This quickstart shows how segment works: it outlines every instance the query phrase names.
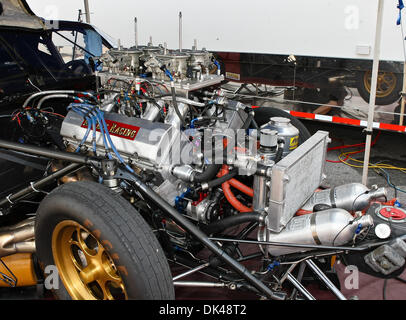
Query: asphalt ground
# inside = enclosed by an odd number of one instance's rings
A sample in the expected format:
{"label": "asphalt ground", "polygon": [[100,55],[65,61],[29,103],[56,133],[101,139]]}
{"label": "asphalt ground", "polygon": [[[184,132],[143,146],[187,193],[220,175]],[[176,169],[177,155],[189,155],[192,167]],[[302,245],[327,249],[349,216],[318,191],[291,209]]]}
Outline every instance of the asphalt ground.
{"label": "asphalt ground", "polygon": [[[371,149],[370,164],[382,163],[383,164],[390,164],[397,167],[406,168],[406,134],[381,130],[375,144]],[[304,120],[303,122],[310,132],[314,133],[318,130],[323,130],[329,132],[329,137],[333,140],[329,146],[332,147],[343,145],[350,145],[364,143],[366,138],[362,128],[316,121],[310,121]],[[325,184],[332,187],[344,184],[362,181],[362,168],[352,167],[343,163],[336,163],[326,162],[325,172],[327,176]],[[388,187],[388,198],[391,199],[395,197],[395,192],[394,188],[389,186],[385,175],[380,170],[368,169],[368,186],[377,185],[380,187]],[[389,176],[389,181],[395,186],[406,191],[406,173],[399,170],[389,170],[385,169]],[[327,159],[334,161],[339,161],[338,157],[342,152],[346,152],[362,150],[363,146],[340,150],[334,150],[327,153]],[[406,204],[406,193],[398,191],[397,196],[400,203]],[[350,156],[355,159],[364,162],[364,152],[356,154]],[[352,164],[360,166],[364,164],[353,161],[346,161]],[[379,131],[374,131],[372,141],[377,137]],[[340,158],[345,159],[345,155]]]}

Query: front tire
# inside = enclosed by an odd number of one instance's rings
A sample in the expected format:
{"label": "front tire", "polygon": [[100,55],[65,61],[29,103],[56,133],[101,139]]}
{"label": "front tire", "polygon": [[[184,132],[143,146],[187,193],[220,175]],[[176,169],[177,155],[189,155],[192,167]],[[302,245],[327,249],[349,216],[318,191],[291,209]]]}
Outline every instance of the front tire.
{"label": "front tire", "polygon": [[153,300],[174,299],[174,291],[170,269],[162,249],[150,228],[137,211],[124,198],[102,185],[92,182],[76,182],[63,185],[52,191],[41,203],[37,212],[35,234],[37,253],[42,269],[55,264],[59,275],[59,287],[52,290],[58,298],[83,300],[142,299]]}

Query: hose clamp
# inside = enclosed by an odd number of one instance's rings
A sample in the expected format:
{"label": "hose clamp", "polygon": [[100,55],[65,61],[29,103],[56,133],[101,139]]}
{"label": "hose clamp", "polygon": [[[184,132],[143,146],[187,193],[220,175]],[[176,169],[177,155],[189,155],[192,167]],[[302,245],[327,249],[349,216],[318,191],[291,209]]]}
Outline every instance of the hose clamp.
{"label": "hose clamp", "polygon": [[36,189],[34,185],[35,184],[34,182],[30,182],[31,189],[35,192],[40,193],[49,194],[48,192],[41,190]]}
{"label": "hose clamp", "polygon": [[40,191],[34,187],[34,182],[30,182],[30,185],[33,191],[38,193],[42,192]]}
{"label": "hose clamp", "polygon": [[10,200],[10,196],[12,196],[12,194],[9,194],[6,198],[8,202],[12,205],[14,204],[14,202]]}

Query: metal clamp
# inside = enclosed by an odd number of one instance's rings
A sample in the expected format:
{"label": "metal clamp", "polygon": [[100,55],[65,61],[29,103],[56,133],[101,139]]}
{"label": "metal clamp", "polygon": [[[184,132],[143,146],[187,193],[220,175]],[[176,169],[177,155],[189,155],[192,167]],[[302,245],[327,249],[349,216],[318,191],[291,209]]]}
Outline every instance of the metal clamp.
{"label": "metal clamp", "polygon": [[9,194],[6,198],[8,202],[12,205],[15,203],[10,200],[10,196],[12,196],[12,192],[11,194]]}
{"label": "metal clamp", "polygon": [[38,193],[42,192],[38,190],[34,187],[34,182],[30,182],[30,185],[33,191]]}
{"label": "metal clamp", "polygon": [[34,186],[35,183],[34,182],[30,182],[30,185],[33,191],[39,193],[49,194],[48,192],[36,189]]}

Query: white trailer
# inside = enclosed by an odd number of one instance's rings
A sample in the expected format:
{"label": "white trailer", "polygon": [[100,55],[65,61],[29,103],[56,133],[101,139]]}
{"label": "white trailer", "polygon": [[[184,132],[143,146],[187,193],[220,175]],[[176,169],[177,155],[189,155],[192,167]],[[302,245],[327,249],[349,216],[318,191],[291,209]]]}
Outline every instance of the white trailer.
{"label": "white trailer", "polygon": [[[183,42],[185,46],[192,47],[194,39],[198,39],[199,45],[213,51],[277,54],[282,54],[359,59],[372,59],[378,0],[252,0],[248,1],[238,0],[176,0],[122,1],[98,0],[90,1],[91,22],[112,36],[120,39],[122,44],[127,47],[134,44],[134,30],[133,25],[134,17],[138,18],[139,41],[146,44],[152,35],[155,44],[167,42],[169,47],[178,47],[178,12],[183,12]],[[397,8],[398,0],[384,0],[383,38],[381,56],[382,60],[404,61],[401,31],[396,22],[399,12]],[[65,20],[75,20],[78,8],[83,8],[83,0],[74,0],[67,2],[47,0],[26,0],[36,14],[46,19]]]}
{"label": "white trailer", "polygon": [[[243,82],[268,83],[278,85],[294,85],[318,88],[330,77],[339,76],[343,77],[345,85],[357,88],[364,100],[368,101],[370,92],[370,79],[375,35],[378,0],[293,0],[289,1],[275,0],[228,1],[202,0],[177,0],[169,1],[149,0],[134,6],[134,2],[123,2],[115,6],[116,10],[111,11],[108,21],[122,21],[116,25],[104,22],[103,26],[109,33],[120,37],[121,43],[127,46],[133,45],[135,41],[133,22],[137,16],[138,41],[142,44],[147,44],[152,37],[154,45],[167,43],[168,47],[179,48],[178,14],[182,11],[182,46],[190,49],[197,38],[198,47],[217,52],[221,52],[220,56],[226,70],[226,78]],[[403,62],[405,58],[402,28],[396,24],[399,15],[398,0],[384,0],[383,28],[380,72],[376,103],[382,105],[390,104],[398,100],[402,85]],[[296,77],[285,62],[288,55],[293,55],[298,58]],[[127,22],[129,28],[122,29],[123,21]],[[95,16],[94,23],[98,22]]]}
{"label": "white trailer", "polygon": [[[249,1],[237,0],[178,0],[120,1],[99,0],[90,2],[91,22],[118,39],[123,46],[130,47],[135,44],[134,18],[137,17],[138,40],[140,44],[147,44],[152,36],[154,45],[167,43],[169,48],[179,48],[178,14],[182,11],[183,21],[183,35],[182,44],[184,48],[191,48],[196,38],[199,48],[203,47],[210,51],[220,52],[229,79],[244,82],[268,83],[278,85],[294,85],[318,88],[329,78],[336,76],[344,77],[345,85],[358,88],[364,100],[368,100],[371,82],[370,78],[375,35],[378,0],[253,0]],[[381,73],[376,103],[384,105],[397,101],[402,90],[403,67],[402,63],[405,59],[403,35],[400,26],[395,23],[399,16],[398,0],[384,0],[384,11],[380,69]],[[56,4],[50,0],[27,0],[35,13],[47,19],[47,10],[53,5],[61,10],[54,10],[59,16],[49,18],[68,19],[63,15],[83,7],[83,0],[74,0]],[[285,59],[291,54],[298,58],[296,74],[292,71]]]}
{"label": "white trailer", "polygon": [[[133,16],[137,16],[140,42],[147,43],[151,35],[156,43],[167,42],[170,47],[178,47],[178,35],[177,22],[179,10],[183,15],[183,43],[187,46],[192,46],[194,39],[198,39],[199,45],[213,51],[274,54],[292,54],[302,56],[311,56],[354,59],[372,59],[378,0],[270,0],[252,0],[248,1],[240,0],[227,1],[209,0],[200,1],[180,0],[166,1],[150,0],[131,8],[126,8],[129,4],[124,3],[117,5],[122,19],[133,22]],[[398,17],[397,0],[384,0],[384,17],[381,59],[391,61],[404,61],[401,28],[395,23]],[[121,32],[114,32],[121,37],[127,45],[133,44],[133,39]]]}

